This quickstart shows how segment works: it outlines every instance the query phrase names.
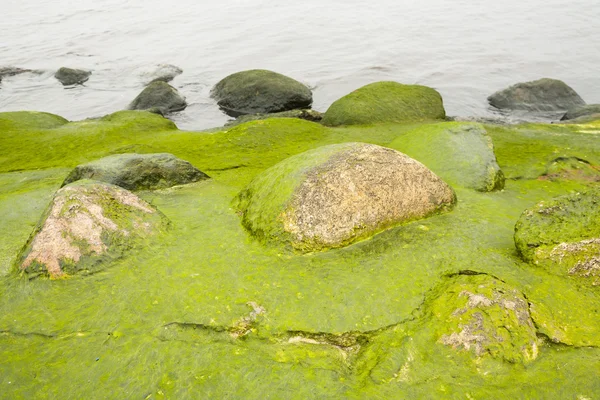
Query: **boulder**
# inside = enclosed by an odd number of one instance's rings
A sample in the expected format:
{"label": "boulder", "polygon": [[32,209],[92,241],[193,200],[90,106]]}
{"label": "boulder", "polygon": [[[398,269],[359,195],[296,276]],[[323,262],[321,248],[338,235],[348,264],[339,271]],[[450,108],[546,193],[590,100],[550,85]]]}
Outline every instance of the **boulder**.
{"label": "boulder", "polygon": [[293,110],[274,113],[262,114],[255,114],[243,115],[238,117],[234,120],[227,122],[224,126],[235,126],[246,122],[258,120],[262,120],[270,118],[295,118],[302,119],[314,122],[318,122],[321,121],[323,114],[317,111],[309,109],[302,109],[300,110]]}
{"label": "boulder", "polygon": [[600,286],[600,206],[600,188],[595,187],[585,192],[571,194],[540,202],[531,209],[525,210],[515,225],[514,241],[517,249],[524,260],[543,268],[554,274],[568,277],[593,286]]}
{"label": "boulder", "polygon": [[555,79],[544,78],[534,81],[516,84],[510,87],[495,93],[488,97],[488,102],[493,106],[499,109],[535,111],[565,111],[575,107],[585,105],[584,100],[570,87],[563,82]]}
{"label": "boulder", "polygon": [[88,71],[79,69],[74,69],[62,67],[54,75],[56,79],[66,86],[70,85],[81,84],[87,81],[92,71]]}
{"label": "boulder", "polygon": [[456,185],[484,192],[503,189],[505,180],[504,175],[497,163],[492,140],[482,125],[474,123],[466,123],[447,122],[431,125],[426,125],[401,135],[387,146],[397,150],[421,162],[451,185]]}
{"label": "boulder", "polygon": [[152,206],[132,193],[117,186],[93,181],[81,181],[64,187],[57,192],[39,224],[18,258],[17,269],[32,278],[42,275],[57,278],[78,273],[93,273],[103,268],[103,262],[120,257],[129,249],[143,244],[145,239],[166,228],[168,223],[165,217]]}
{"label": "boulder", "polygon": [[178,90],[167,83],[162,81],[154,81],[147,86],[130,104],[128,108],[130,110],[152,110],[154,113],[167,114],[171,112],[180,111],[186,108],[187,105],[185,97],[180,94]]}
{"label": "boulder", "polygon": [[437,176],[420,163],[401,153],[391,149],[364,143],[345,143],[321,147],[290,157],[260,174],[235,198],[233,204],[241,216],[243,226],[259,239],[289,243],[293,248],[303,251],[314,251],[343,246],[400,223],[421,218],[451,208],[456,200],[453,190]]}
{"label": "boulder", "polygon": [[466,351],[477,357],[491,357],[514,363],[526,363],[537,359],[540,344],[532,318],[530,314],[528,301],[522,293],[501,281],[490,276],[482,275],[460,275],[451,279],[440,295],[427,305],[433,319],[430,324],[434,329],[437,341],[443,345],[450,346],[458,351]]}
{"label": "boulder", "polygon": [[561,121],[578,119],[584,117],[588,117],[594,115],[596,115],[599,120],[600,118],[600,104],[589,104],[591,105],[586,105],[573,108],[569,110],[565,113],[561,119]]}
{"label": "boulder", "polygon": [[108,183],[122,187],[129,190],[147,190],[160,189],[210,178],[188,162],[178,158],[171,154],[167,153],[140,154],[128,153],[110,156],[88,163],[77,166],[67,177],[63,183],[63,186],[82,179],[91,179]]}
{"label": "boulder", "polygon": [[216,84],[211,91],[211,95],[217,102],[220,108],[227,114],[233,117],[249,114],[270,113],[285,111],[289,110],[310,108],[312,104],[312,94],[309,88],[297,81],[281,74],[265,70],[248,70],[229,75]]}
{"label": "boulder", "polygon": [[362,125],[420,120],[445,119],[445,112],[441,95],[435,90],[426,86],[414,85],[406,85],[390,81],[383,81],[366,85],[335,101],[324,114],[322,123],[328,126],[351,125]]}

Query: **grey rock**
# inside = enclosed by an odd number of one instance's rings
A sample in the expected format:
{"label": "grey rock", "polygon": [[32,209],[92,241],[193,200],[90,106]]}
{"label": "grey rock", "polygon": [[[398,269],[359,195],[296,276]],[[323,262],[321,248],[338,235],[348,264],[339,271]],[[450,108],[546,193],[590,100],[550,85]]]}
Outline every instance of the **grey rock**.
{"label": "grey rock", "polygon": [[187,107],[187,103],[185,97],[180,94],[178,90],[167,83],[162,81],[156,81],[151,83],[132,101],[128,107],[131,110],[151,110],[156,113],[160,111],[163,115],[171,112],[180,111]]}
{"label": "grey rock", "polygon": [[54,74],[55,78],[59,81],[65,86],[85,83],[89,78],[91,74],[91,71],[89,71],[78,69],[74,69],[62,67]]}
{"label": "grey rock", "polygon": [[592,104],[573,108],[567,111],[561,119],[561,121],[578,119],[583,117],[587,117],[600,114],[600,104]]}
{"label": "grey rock", "polygon": [[519,83],[508,88],[497,92],[488,97],[488,102],[493,106],[499,109],[522,110],[538,112],[549,111],[564,111],[579,106],[585,105],[584,100],[570,87],[563,82],[555,79],[544,78],[535,81]]}

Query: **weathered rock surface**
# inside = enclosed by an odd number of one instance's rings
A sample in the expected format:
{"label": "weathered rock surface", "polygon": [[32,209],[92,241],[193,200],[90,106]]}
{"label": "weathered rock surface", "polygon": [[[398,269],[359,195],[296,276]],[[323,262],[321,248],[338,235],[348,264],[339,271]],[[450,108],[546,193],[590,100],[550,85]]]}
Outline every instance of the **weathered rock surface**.
{"label": "weathered rock surface", "polygon": [[459,123],[447,122],[433,125],[426,125],[402,135],[388,145],[388,147],[398,150],[421,162],[451,185],[457,185],[485,192],[504,188],[505,177],[497,163],[492,140],[482,125],[473,123]]}
{"label": "weathered rock surface", "polygon": [[365,143],[346,143],[321,147],[289,158],[265,171],[253,180],[234,200],[234,205],[240,212],[243,225],[254,235],[260,238],[285,242],[300,250],[311,251],[343,246],[399,223],[417,219],[449,208],[456,202],[453,190],[437,176],[420,163],[401,153],[391,149]]}
{"label": "weathered rock surface", "polygon": [[178,158],[171,154],[167,153],[139,154],[129,153],[110,156],[88,163],[77,166],[67,177],[63,183],[63,186],[82,179],[91,179],[113,184],[129,190],[147,190],[160,189],[182,184],[190,183],[209,178],[209,177],[186,161]]}
{"label": "weathered rock surface", "polygon": [[488,97],[488,102],[493,106],[499,109],[537,111],[565,111],[575,107],[585,105],[585,101],[570,87],[563,82],[555,79],[544,78],[535,81],[519,83],[503,90],[497,92]]}
{"label": "weathered rock surface", "polygon": [[158,110],[162,114],[167,114],[171,112],[180,111],[187,107],[187,103],[185,97],[180,94],[178,90],[167,83],[162,81],[154,81],[147,86],[128,106],[128,110],[151,110],[156,114]]}
{"label": "weathered rock surface", "polygon": [[561,119],[561,121],[569,120],[573,120],[594,115],[597,115],[600,120],[600,104],[589,104],[591,105],[586,105],[573,108],[567,111]]}
{"label": "weathered rock surface", "polygon": [[70,85],[81,84],[87,81],[91,75],[91,71],[89,71],[78,69],[74,69],[62,67],[54,75],[57,80],[66,86]]}
{"label": "weathered rock surface", "polygon": [[227,114],[234,117],[249,114],[271,113],[299,109],[311,108],[312,102],[312,94],[309,88],[300,82],[281,74],[265,70],[247,70],[230,75],[218,82],[211,91],[211,95],[217,102],[220,108]]}
{"label": "weathered rock surface", "polygon": [[522,293],[499,280],[487,275],[475,275],[473,276],[457,276],[429,306],[434,320],[430,323],[435,327],[438,342],[458,350],[466,350],[478,357],[489,356],[511,362],[531,362],[538,357],[538,340],[527,300]]}
{"label": "weathered rock surface", "polygon": [[441,95],[434,89],[418,85],[406,85],[389,81],[383,81],[366,85],[335,101],[324,114],[322,123],[328,126],[351,125],[365,125],[369,124],[399,122],[414,120],[445,119],[445,112]]}
{"label": "weathered rock surface", "polygon": [[78,273],[92,273],[102,268],[102,261],[122,256],[127,250],[140,244],[146,238],[167,227],[167,219],[153,207],[132,193],[117,186],[93,181],[81,181],[74,184],[64,187],[57,192],[38,227],[32,235],[18,260],[18,269],[31,277],[46,275],[52,278],[57,278]]}
{"label": "weathered rock surface", "polygon": [[322,120],[323,114],[317,111],[308,109],[304,109],[300,110],[293,110],[274,113],[242,115],[233,120],[226,123],[225,126],[235,126],[247,122],[257,120],[261,120],[271,118],[295,118],[302,119],[314,122],[318,122]]}
{"label": "weathered rock surface", "polygon": [[525,210],[515,225],[515,233],[514,238],[517,249],[525,261],[535,264],[555,274],[574,278],[584,283],[596,286],[600,285],[600,188],[593,188],[586,192],[571,194],[540,202],[533,209]]}

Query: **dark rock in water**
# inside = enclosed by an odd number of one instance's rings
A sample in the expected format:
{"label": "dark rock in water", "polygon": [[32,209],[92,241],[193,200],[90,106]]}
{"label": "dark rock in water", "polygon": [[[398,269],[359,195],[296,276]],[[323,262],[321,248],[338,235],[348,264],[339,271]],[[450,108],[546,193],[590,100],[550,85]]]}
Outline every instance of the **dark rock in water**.
{"label": "dark rock in water", "polygon": [[558,275],[567,276],[593,286],[600,286],[600,206],[600,188],[596,187],[585,192],[571,194],[540,202],[531,209],[525,210],[515,225],[514,241],[517,249],[524,260]]}
{"label": "dark rock in water", "polygon": [[500,109],[535,111],[565,111],[575,107],[585,105],[585,101],[570,87],[563,82],[555,79],[544,78],[535,81],[519,83],[508,88],[497,92],[488,97],[488,102],[493,106]]}
{"label": "dark rock in water", "polygon": [[138,154],[132,153],[124,153],[110,156],[88,163],[77,166],[68,176],[63,183],[63,186],[82,179],[90,179],[110,183],[131,190],[149,190],[167,188],[172,186],[194,182],[210,178],[186,161],[180,159],[169,153]]}
{"label": "dark rock in water", "polygon": [[451,208],[456,200],[454,192],[445,182],[419,162],[395,150],[365,143],[345,143],[320,147],[291,157],[260,173],[234,200],[234,206],[240,213],[244,227],[259,239],[286,243],[301,251],[315,251],[344,246],[400,223],[421,218]]}
{"label": "dark rock in water", "polygon": [[14,67],[0,67],[0,80],[1,82],[2,78],[7,77],[18,75],[24,73],[34,73],[38,74],[42,72],[40,71],[20,68]]}
{"label": "dark rock in water", "polygon": [[56,79],[66,86],[70,85],[81,84],[87,81],[91,75],[91,71],[62,67],[54,75]]}
{"label": "dark rock in water", "polygon": [[131,110],[155,110],[151,112],[160,111],[163,115],[171,112],[180,111],[187,107],[187,103],[185,97],[181,95],[177,89],[165,82],[160,81],[156,81],[151,83],[132,101],[128,107]]}
{"label": "dark rock in water", "polygon": [[419,85],[406,85],[390,81],[382,81],[373,83],[362,87],[335,101],[324,114],[322,124],[329,126],[352,125],[366,125],[370,124],[399,122],[415,120],[432,120],[445,118],[445,111],[441,95],[434,89]]}
{"label": "dark rock in water", "polygon": [[236,73],[223,79],[215,85],[211,92],[211,97],[213,97],[224,112],[233,117],[249,114],[272,113],[296,109],[310,108],[312,104],[312,94],[309,88],[303,84],[293,79],[275,72],[264,70],[250,70]]}
{"label": "dark rock in water", "polygon": [[317,111],[308,109],[304,109],[300,110],[293,110],[274,113],[262,114],[253,114],[240,116],[233,120],[226,123],[225,126],[235,126],[247,122],[257,120],[261,120],[271,118],[295,118],[302,119],[314,122],[318,122],[322,120],[323,114]]}
{"label": "dark rock in water", "polygon": [[573,108],[567,111],[561,119],[561,121],[578,119],[582,117],[585,117],[593,115],[600,115],[600,104],[592,104]]}
{"label": "dark rock in water", "polygon": [[61,188],[55,195],[41,222],[24,248],[18,260],[17,269],[26,273],[31,277],[45,275],[51,278],[59,278],[78,273],[93,273],[103,268],[103,261],[108,261],[121,256],[133,247],[141,246],[145,239],[168,227],[168,220],[152,206],[134,194],[120,187],[95,181],[81,181]]}

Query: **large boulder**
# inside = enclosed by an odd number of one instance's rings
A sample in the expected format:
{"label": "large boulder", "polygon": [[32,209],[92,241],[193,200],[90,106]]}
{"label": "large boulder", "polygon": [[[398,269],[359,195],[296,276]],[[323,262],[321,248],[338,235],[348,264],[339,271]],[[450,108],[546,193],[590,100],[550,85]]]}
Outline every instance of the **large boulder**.
{"label": "large boulder", "polygon": [[441,95],[435,90],[426,86],[414,85],[406,85],[390,81],[383,81],[366,85],[335,101],[324,114],[322,123],[328,126],[351,125],[361,125],[419,120],[445,119],[445,112]]}
{"label": "large boulder", "polygon": [[584,192],[571,194],[540,202],[531,209],[525,210],[515,225],[515,233],[514,238],[516,247],[524,260],[541,267],[555,274],[569,277],[593,286],[600,286],[600,188],[594,188]]}
{"label": "large boulder", "polygon": [[165,217],[152,206],[132,193],[117,186],[93,181],[81,181],[64,187],[57,192],[39,224],[17,260],[17,269],[32,278],[41,275],[58,278],[79,273],[93,273],[103,268],[103,262],[124,255],[127,250],[143,244],[145,239],[166,228],[168,223]]}
{"label": "large boulder", "polygon": [[395,150],[365,143],[345,143],[321,147],[293,156],[266,170],[253,180],[234,200],[234,206],[240,213],[243,225],[255,236],[261,239],[274,240],[291,244],[296,250],[313,251],[343,246],[397,224],[424,217],[451,207],[455,201],[455,194],[451,188],[422,164]]}
{"label": "large boulder", "polygon": [[457,185],[485,192],[502,189],[505,181],[504,175],[497,163],[492,140],[482,125],[474,123],[464,123],[449,122],[423,126],[402,135],[388,145],[388,147],[398,150],[421,162],[451,185]]}
{"label": "large boulder", "polygon": [[467,351],[477,358],[487,356],[515,363],[526,363],[537,359],[539,342],[529,308],[528,301],[522,293],[499,280],[487,275],[460,275],[451,279],[442,293],[426,306],[434,319],[430,322],[439,343],[450,346],[458,351]]}
{"label": "large boulder", "polygon": [[499,109],[535,111],[565,111],[575,107],[585,105],[584,100],[570,87],[563,82],[555,79],[544,78],[539,80],[516,84],[505,89],[497,92],[488,97],[488,102],[493,106]]}
{"label": "large boulder", "polygon": [[586,105],[573,108],[569,110],[565,113],[561,119],[561,121],[579,119],[583,117],[587,117],[594,116],[598,119],[600,119],[600,104],[589,104],[591,105]]}
{"label": "large boulder", "polygon": [[167,83],[162,81],[154,81],[147,86],[128,106],[128,110],[148,110],[157,111],[161,114],[167,114],[171,112],[181,111],[187,107],[187,103],[185,97],[180,94],[178,90]]}
{"label": "large boulder", "polygon": [[168,153],[139,154],[131,153],[124,153],[110,156],[77,166],[65,179],[63,186],[82,179],[90,179],[110,183],[131,190],[147,190],[160,189],[182,184],[190,183],[209,178],[206,174],[196,168],[188,162]]}
{"label": "large boulder", "polygon": [[222,110],[229,115],[235,117],[247,114],[272,113],[296,109],[310,108],[312,104],[312,94],[309,88],[297,81],[281,74],[266,70],[249,70],[232,74],[223,79],[214,86],[210,95],[215,99]]}
{"label": "large boulder", "polygon": [[91,74],[91,71],[62,67],[54,74],[55,78],[65,86],[79,84],[86,82]]}

